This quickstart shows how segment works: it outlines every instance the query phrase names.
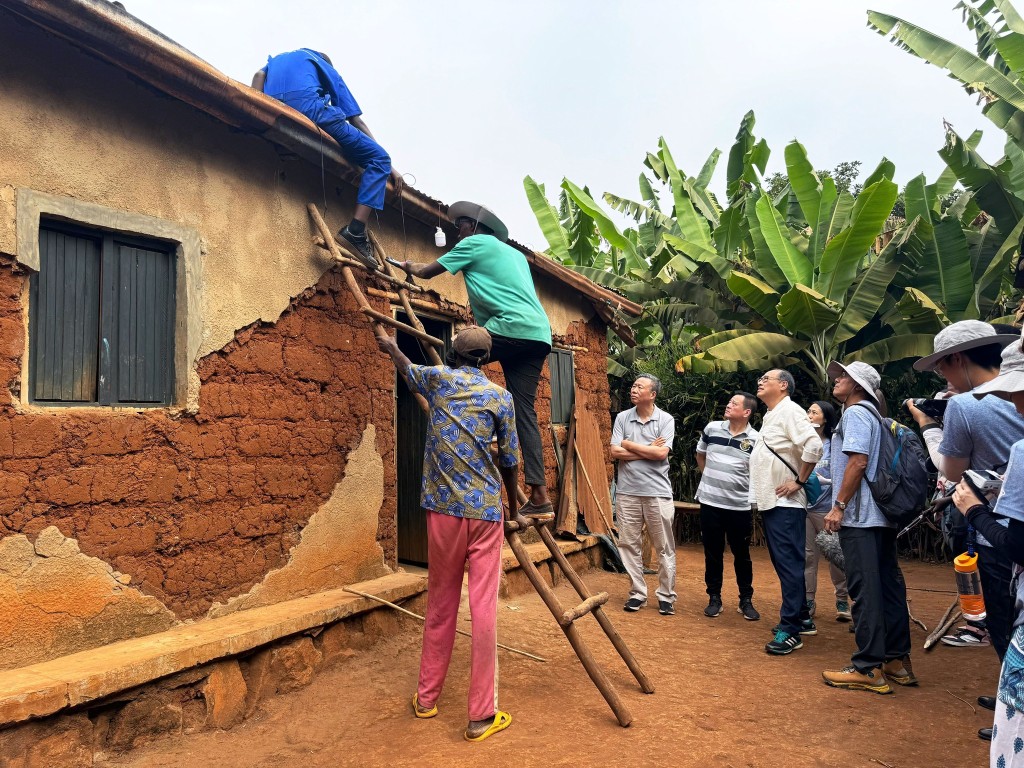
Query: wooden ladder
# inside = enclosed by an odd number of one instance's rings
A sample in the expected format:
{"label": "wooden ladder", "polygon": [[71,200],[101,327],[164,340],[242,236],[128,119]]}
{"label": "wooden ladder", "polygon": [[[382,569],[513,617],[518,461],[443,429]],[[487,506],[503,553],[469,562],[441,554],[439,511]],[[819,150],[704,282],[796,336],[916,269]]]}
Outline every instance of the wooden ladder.
{"label": "wooden ladder", "polygon": [[[576,620],[592,614],[646,694],[652,694],[655,688],[602,608],[610,597],[606,591],[593,596],[560,549],[549,529],[549,523],[530,522],[529,527],[536,527],[543,542],[566,578],[583,601],[575,608],[565,609],[533,563],[520,537],[520,526],[515,521],[504,521],[504,534],[523,571],[563,631],[587,673],[611,708],[621,726],[628,727],[633,717],[586,644],[575,625]],[[408,295],[408,291],[425,292],[408,277],[404,280],[397,276],[378,241],[371,233],[367,233],[383,270],[372,274],[394,287],[410,324],[406,324],[371,308],[352,271],[353,266],[365,270],[365,265],[353,256],[346,242],[336,240],[327,226],[315,204],[311,203],[306,207],[320,235],[313,242],[328,251],[339,265],[346,285],[378,337],[387,335],[384,325],[393,327],[412,336],[418,340],[427,359],[434,365],[443,364],[437,349],[444,348],[444,342],[427,334],[414,311]],[[521,504],[526,501],[525,492],[517,486],[515,491]],[[417,394],[417,401],[425,411],[428,407],[424,398]],[[350,255],[343,255],[338,246],[343,247]]]}

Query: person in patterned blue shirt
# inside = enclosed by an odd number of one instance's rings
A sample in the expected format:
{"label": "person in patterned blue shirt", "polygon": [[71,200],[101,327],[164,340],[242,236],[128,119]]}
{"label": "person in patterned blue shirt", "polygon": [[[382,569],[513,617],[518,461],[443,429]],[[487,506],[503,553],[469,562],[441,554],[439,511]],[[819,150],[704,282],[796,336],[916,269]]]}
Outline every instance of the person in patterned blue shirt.
{"label": "person in patterned blue shirt", "polygon": [[[427,515],[428,553],[428,597],[418,686],[411,703],[417,718],[435,717],[454,644],[464,571],[468,562],[469,605],[473,624],[467,741],[480,741],[509,726],[512,715],[497,709],[497,601],[501,572],[501,548],[503,536],[502,482],[508,493],[508,517],[525,527],[527,521],[519,514],[516,487],[519,446],[511,393],[488,380],[479,367],[488,361],[492,340],[486,329],[472,326],[457,334],[445,366],[415,366],[400,350],[393,336],[378,337],[378,347],[390,356],[412,392],[422,395],[430,406],[420,501]],[[490,452],[492,438],[497,438],[497,468]]]}

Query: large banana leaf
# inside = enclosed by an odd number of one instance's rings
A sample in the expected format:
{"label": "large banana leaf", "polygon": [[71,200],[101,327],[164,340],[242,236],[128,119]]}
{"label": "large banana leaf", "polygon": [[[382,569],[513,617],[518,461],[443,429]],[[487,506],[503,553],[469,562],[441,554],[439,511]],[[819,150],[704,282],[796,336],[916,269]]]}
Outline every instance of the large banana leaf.
{"label": "large banana leaf", "polygon": [[708,355],[721,360],[748,361],[784,355],[790,355],[803,349],[807,346],[807,342],[798,340],[787,335],[769,332],[749,334],[729,340],[706,349]]}
{"label": "large banana leaf", "polygon": [[647,205],[652,209],[660,213],[660,203],[657,194],[653,188],[650,181],[644,173],[640,173],[638,182],[642,198]]}
{"label": "large banana leaf", "polygon": [[785,157],[789,182],[797,199],[807,225],[814,226],[818,220],[822,194],[822,186],[807,156],[805,148],[798,141],[792,141],[786,146]]}
{"label": "large banana leaf", "polygon": [[862,185],[862,189],[870,186],[883,178],[892,181],[895,171],[895,164],[887,158],[883,157],[875,169],[865,180]]}
{"label": "large banana leaf", "polygon": [[611,246],[627,253],[634,261],[638,262],[636,251],[634,244],[620,232],[614,223],[597,204],[590,195],[567,179],[563,179],[562,186],[574,202],[589,216],[594,220],[602,236]]}
{"label": "large banana leaf", "polygon": [[614,209],[632,218],[637,222],[650,221],[658,226],[670,231],[676,230],[675,222],[673,218],[661,212],[650,205],[637,202],[607,192],[602,196],[606,203]]}
{"label": "large banana leaf", "polygon": [[1024,34],[1024,20],[1008,0],[986,0],[980,3],[980,13],[988,13],[990,8],[994,7],[996,10],[996,15],[1005,26],[1006,29],[1018,34]]}
{"label": "large banana leaf", "polygon": [[662,236],[666,243],[695,261],[705,263],[712,267],[721,278],[725,278],[732,272],[732,264],[726,259],[720,256],[713,247],[707,247],[698,243],[678,237],[665,231]]}
{"label": "large banana leaf", "polygon": [[683,188],[687,196],[713,229],[718,226],[722,212],[721,208],[714,196],[706,187],[701,187],[692,179],[685,179],[683,183]]}
{"label": "large banana leaf", "polygon": [[710,184],[722,152],[717,148],[713,150],[695,179],[695,186],[706,189]]}
{"label": "large banana leaf", "polygon": [[782,296],[778,304],[778,322],[791,333],[800,335],[806,338],[814,338],[825,332],[837,322],[840,316],[840,306],[806,286],[797,284]]}
{"label": "large banana leaf", "polygon": [[676,371],[681,374],[689,373],[706,374],[751,371],[764,371],[779,368],[785,368],[799,364],[798,360],[792,357],[784,355],[761,359],[740,361],[732,360],[723,360],[711,357],[706,353],[687,355],[676,362]]}
{"label": "large banana leaf", "polygon": [[823,182],[823,188],[818,220],[811,237],[809,248],[813,255],[815,269],[820,271],[821,258],[828,243],[841,231],[846,227],[849,222],[855,202],[854,198],[847,192],[837,192],[834,181],[827,177]]}
{"label": "large banana leaf", "polygon": [[1024,89],[973,53],[902,19],[868,10],[868,24],[883,35],[889,35],[892,42],[932,64],[949,71],[952,76],[973,89],[982,90],[1006,101],[1018,109],[1024,109]]}
{"label": "large banana leaf", "polygon": [[734,271],[727,279],[727,284],[730,290],[750,307],[772,324],[777,322],[777,311],[780,295],[769,285],[750,275]]}
{"label": "large banana leaf", "polygon": [[[938,200],[952,192],[958,180],[954,171],[948,166],[946,166],[933,184],[929,186],[929,196],[933,199]],[[975,130],[964,143],[971,149],[975,151],[980,142],[984,133],[980,130]],[[913,217],[907,216],[908,220]]]}
{"label": "large banana leaf", "polygon": [[789,285],[786,275],[782,271],[773,256],[761,228],[756,211],[757,202],[768,199],[766,195],[755,189],[746,198],[744,206],[748,234],[752,245],[753,257],[758,272],[762,278],[776,289],[782,291],[788,289]]}
{"label": "large banana leaf", "polygon": [[686,240],[696,244],[709,251],[714,251],[715,247],[711,235],[707,219],[700,215],[686,192],[682,179],[678,176],[672,181],[676,221],[682,237]]}
{"label": "large banana leaf", "polygon": [[899,300],[882,318],[883,323],[893,328],[897,334],[936,334],[949,323],[949,318],[942,309],[925,293],[914,288],[907,288]]}
{"label": "large banana leaf", "polygon": [[649,304],[645,306],[645,312],[657,320],[657,321],[663,328],[668,329],[678,323],[682,323],[688,321],[688,314],[699,307],[691,303],[680,303],[672,302],[670,303]]}
{"label": "large banana leaf", "polygon": [[891,337],[875,342],[847,355],[842,362],[848,363],[858,360],[876,366],[898,361],[903,359],[923,357],[933,353],[933,334],[910,334]]}
{"label": "large banana leaf", "polygon": [[718,252],[727,258],[734,258],[737,252],[742,249],[749,236],[745,211],[745,198],[739,200],[723,211],[718,227],[713,231],[713,236]]}
{"label": "large banana leaf", "polygon": [[[771,256],[778,268],[784,275],[789,285],[803,284],[808,285],[812,282],[813,268],[810,260],[793,245],[790,239],[790,232],[780,214],[772,205],[767,196],[762,196],[756,201],[755,210],[760,230]],[[758,263],[760,267],[762,260],[759,254]]]}
{"label": "large banana leaf", "polygon": [[566,228],[570,244],[569,251],[569,263],[584,266],[592,266],[600,252],[600,236],[594,220],[581,209],[571,201],[564,189],[561,194],[564,200],[566,213]]}
{"label": "large banana leaf", "polygon": [[734,143],[730,151],[727,163],[727,194],[731,199],[739,192],[745,175],[750,152],[756,143],[753,131],[756,120],[753,111],[748,111],[743,118]]}
{"label": "large banana leaf", "polygon": [[921,174],[907,182],[904,192],[906,215],[906,219],[910,220],[919,216],[924,222],[931,222],[935,218],[933,214],[938,214],[938,204],[931,190],[926,183],[925,176]]}
{"label": "large banana leaf", "polygon": [[862,272],[848,297],[832,341],[833,346],[837,346],[852,338],[865,327],[878,312],[886,296],[887,291],[895,276],[898,268],[898,258],[904,246],[912,237],[916,237],[916,228],[921,219],[915,219],[899,231],[876,258]]}
{"label": "large banana leaf", "polygon": [[759,332],[750,328],[739,328],[724,331],[720,331],[703,337],[697,340],[695,344],[695,348],[700,351],[708,351],[713,347],[731,340],[754,334]]}
{"label": "large banana leaf", "polygon": [[959,220],[954,217],[946,217],[931,226],[924,220],[917,230],[925,246],[923,262],[916,275],[915,285],[940,305],[951,318],[958,319],[973,295],[973,278],[967,239]]}
{"label": "large banana leaf", "polygon": [[551,255],[563,263],[569,260],[569,241],[568,236],[559,219],[558,212],[547,200],[544,185],[536,182],[528,174],[523,181],[527,197],[534,214],[549,245]]}
{"label": "large banana leaf", "polygon": [[568,268],[583,275],[593,282],[620,292],[628,298],[634,301],[641,302],[654,300],[662,296],[662,292],[657,285],[627,278],[599,268],[573,265],[569,264]]}
{"label": "large banana leaf", "polygon": [[971,305],[977,312],[976,317],[980,317],[982,309],[982,297],[989,285],[996,284],[1001,275],[1006,273],[1015,255],[1019,255],[1022,233],[1024,233],[1024,219],[1021,219],[1007,236],[992,260],[988,264],[984,272],[977,281]]}
{"label": "large banana leaf", "polygon": [[891,212],[897,196],[897,185],[887,179],[883,178],[862,191],[856,200],[849,225],[826,245],[819,266],[819,275],[813,287],[832,301],[842,303],[849,288],[856,276],[864,258],[880,233],[884,224]]}
{"label": "large banana leaf", "polygon": [[1024,203],[1010,184],[1006,174],[998,168],[990,166],[953,131],[947,131],[946,145],[939,151],[939,155],[955,173],[963,185],[974,192],[975,198],[984,211],[995,218],[1001,229],[1007,231],[1013,227],[1024,212]]}

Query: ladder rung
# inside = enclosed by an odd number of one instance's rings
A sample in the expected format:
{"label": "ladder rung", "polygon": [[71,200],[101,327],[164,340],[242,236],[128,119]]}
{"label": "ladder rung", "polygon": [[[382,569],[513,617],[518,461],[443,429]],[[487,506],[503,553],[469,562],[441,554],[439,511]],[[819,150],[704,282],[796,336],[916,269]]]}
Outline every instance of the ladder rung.
{"label": "ladder rung", "polygon": [[382,314],[368,307],[360,310],[365,314],[378,322],[394,327],[420,340],[437,347],[443,348],[445,344],[443,341],[413,327],[397,320],[388,315]]}
{"label": "ladder rung", "polygon": [[599,607],[605,604],[609,599],[609,594],[606,592],[602,592],[588,598],[579,605],[572,609],[564,611],[559,620],[560,626],[567,626],[576,620],[590,613]]}

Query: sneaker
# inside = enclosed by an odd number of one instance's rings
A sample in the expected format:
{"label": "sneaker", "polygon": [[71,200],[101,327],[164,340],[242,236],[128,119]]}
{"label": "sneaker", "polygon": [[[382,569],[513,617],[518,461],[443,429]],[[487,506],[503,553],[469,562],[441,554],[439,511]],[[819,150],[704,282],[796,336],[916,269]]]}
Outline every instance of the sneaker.
{"label": "sneaker", "polygon": [[816,601],[812,598],[805,600],[805,606],[807,610],[809,618],[814,618],[816,611]]}
{"label": "sneaker", "polygon": [[645,605],[645,601],[638,598],[629,598],[623,607],[623,610],[629,612],[637,612]]}
{"label": "sneaker", "polygon": [[799,635],[791,635],[780,630],[775,635],[774,639],[765,645],[765,652],[774,655],[786,655],[804,646]]}
{"label": "sneaker", "polygon": [[849,602],[846,600],[836,600],[836,621],[841,622],[848,622],[852,621],[852,614]]}
{"label": "sneaker", "polygon": [[760,620],[760,613],[753,607],[751,599],[741,600],[736,612],[741,613],[746,620],[755,621]]}
{"label": "sneaker", "polygon": [[659,601],[659,613],[662,615],[670,616],[674,615],[674,607],[672,603],[665,601]]}
{"label": "sneaker", "polygon": [[881,669],[876,668],[863,672],[858,671],[854,666],[850,665],[839,671],[826,671],[822,673],[823,680],[828,686],[851,690],[865,690],[880,694],[891,694],[893,691]]}
{"label": "sneaker", "polygon": [[901,658],[888,661],[883,664],[882,671],[885,678],[890,681],[903,686],[916,686],[919,682],[913,672],[912,666],[909,654]]}
{"label": "sneaker", "polygon": [[710,618],[718,617],[722,613],[723,609],[722,603],[720,595],[709,595],[709,604],[704,610],[704,615]]}
{"label": "sneaker", "polygon": [[801,620],[801,626],[799,632],[800,635],[809,636],[817,635],[817,630],[813,620],[809,619]]}
{"label": "sneaker", "polygon": [[352,233],[348,224],[338,232],[339,236],[352,246],[352,252],[366,267],[369,271],[377,271],[379,266],[373,251],[372,245],[365,234],[361,236]]}
{"label": "sneaker", "polygon": [[980,647],[990,645],[987,630],[976,628],[968,625],[959,627],[952,633],[941,638],[941,642],[947,645],[958,647]]}

